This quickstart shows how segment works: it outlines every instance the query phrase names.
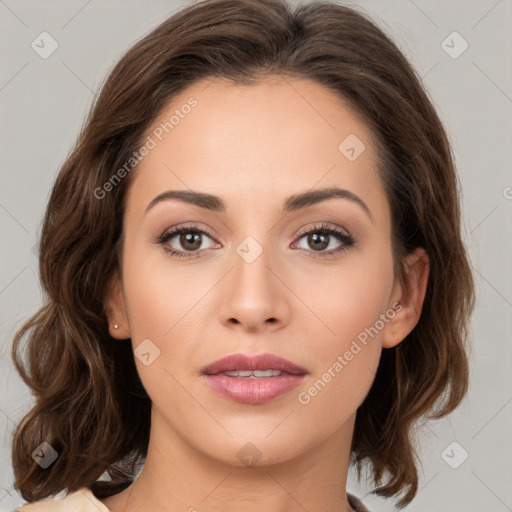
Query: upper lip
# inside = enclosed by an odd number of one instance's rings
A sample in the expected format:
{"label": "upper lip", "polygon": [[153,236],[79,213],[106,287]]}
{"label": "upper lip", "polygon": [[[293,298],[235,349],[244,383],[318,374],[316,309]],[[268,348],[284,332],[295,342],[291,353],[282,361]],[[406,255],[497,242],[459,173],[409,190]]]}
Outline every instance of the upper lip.
{"label": "upper lip", "polygon": [[208,365],[202,369],[202,374],[213,375],[228,371],[241,371],[266,370],[270,369],[277,370],[288,374],[301,375],[308,373],[306,369],[297,365],[290,361],[276,355],[268,353],[250,356],[241,353],[237,353],[222,358]]}

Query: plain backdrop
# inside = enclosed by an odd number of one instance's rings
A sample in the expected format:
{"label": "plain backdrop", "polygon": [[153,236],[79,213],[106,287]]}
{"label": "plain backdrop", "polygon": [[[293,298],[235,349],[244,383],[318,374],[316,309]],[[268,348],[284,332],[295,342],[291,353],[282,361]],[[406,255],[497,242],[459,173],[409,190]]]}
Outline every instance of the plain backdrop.
{"label": "plain backdrop", "polygon": [[[477,303],[471,326],[471,378],[469,395],[449,418],[430,423],[421,432],[419,448],[422,462],[420,488],[417,496],[406,512],[497,512],[512,511],[512,435],[512,391],[510,371],[512,360],[512,228],[512,174],[511,170],[512,122],[512,0],[395,0],[391,1],[363,0],[346,4],[367,12],[395,41],[417,69],[447,129],[453,148],[460,178],[464,237],[471,259],[477,287]],[[2,248],[0,272],[1,334],[0,373],[0,423],[2,435],[0,447],[0,511],[9,511],[24,501],[13,488],[10,455],[12,429],[28,411],[33,399],[14,369],[9,355],[14,331],[43,303],[38,278],[37,244],[42,216],[54,179],[73,144],[98,87],[117,60],[136,41],[187,2],[172,0],[80,0],[56,1],[0,0],[0,74],[1,156],[0,219]],[[394,511],[393,502],[367,494],[371,489],[367,483],[358,484],[351,472],[347,489],[360,496],[373,512]],[[59,47],[45,59],[30,46],[46,31]],[[47,39],[46,50],[51,49],[51,39]]]}

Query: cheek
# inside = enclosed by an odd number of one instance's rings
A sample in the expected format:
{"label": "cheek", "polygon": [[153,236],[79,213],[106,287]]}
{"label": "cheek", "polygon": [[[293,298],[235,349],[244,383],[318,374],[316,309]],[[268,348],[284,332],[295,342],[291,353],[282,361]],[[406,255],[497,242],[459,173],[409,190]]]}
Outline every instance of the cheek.
{"label": "cheek", "polygon": [[[328,266],[304,269],[303,275],[307,275],[307,279],[297,277],[295,291],[299,297],[304,297],[304,302],[307,306],[308,327],[311,337],[314,329],[317,333],[316,338],[323,341],[315,345],[315,350],[320,350],[319,354],[332,356],[333,352],[342,351],[363,332],[360,338],[364,338],[364,332],[376,324],[382,314],[386,312],[393,283],[393,267],[391,251],[381,250],[379,251],[367,251],[355,253],[343,260],[336,266]],[[378,255],[373,258],[372,253]],[[377,325],[382,328],[381,322]]]}
{"label": "cheek", "polygon": [[123,263],[123,277],[126,299],[126,304],[134,343],[140,338],[152,337],[162,342],[171,337],[191,319],[186,317],[193,306],[205,295],[209,287],[208,283],[194,277],[194,271],[181,266],[167,256],[160,247],[143,248],[143,243],[133,243],[127,237],[125,255]]}
{"label": "cheek", "polygon": [[[137,357],[137,347],[142,347],[142,342],[148,339],[157,347],[153,349],[159,355],[150,366],[146,366],[136,359],[137,368],[142,382],[151,399],[158,402],[159,397],[169,401],[169,392],[173,389],[173,397],[181,396],[180,387],[170,375],[174,376],[181,382],[186,378],[195,377],[198,370],[197,361],[204,362],[204,356],[198,358],[197,353],[205,350],[204,341],[209,341],[203,334],[206,326],[210,325],[217,309],[211,305],[212,298],[215,294],[215,286],[221,279],[226,270],[220,268],[216,273],[212,267],[191,264],[172,262],[162,249],[139,249],[135,243],[131,247],[127,238],[126,257],[123,261],[123,280],[133,348]],[[198,339],[204,342],[198,344]]]}
{"label": "cheek", "polygon": [[[384,287],[379,289],[370,283],[351,283],[345,279],[343,292],[334,292],[329,296],[332,300],[320,313],[330,330],[322,329],[326,334],[316,337],[308,336],[317,341],[313,347],[309,346],[312,371],[297,394],[297,401],[305,429],[314,432],[318,427],[318,421],[313,418],[322,418],[322,430],[327,434],[335,430],[353,414],[365,399],[375,378],[382,350],[381,335],[385,325],[381,319],[386,310],[384,304],[387,296]],[[331,286],[342,283],[332,282]]]}
{"label": "cheek", "polygon": [[303,394],[298,400],[305,408],[320,414],[331,407],[341,415],[354,410],[361,404],[370,388],[377,370],[382,348],[381,340],[383,331],[395,313],[388,309],[388,302],[393,282],[393,271],[391,251],[388,253],[381,251],[378,258],[361,257],[353,260],[335,270],[331,268],[328,276],[310,275],[319,285],[302,292],[308,299],[307,305],[315,315],[308,328],[309,334],[308,339],[316,341],[313,348],[312,373],[302,388]]}

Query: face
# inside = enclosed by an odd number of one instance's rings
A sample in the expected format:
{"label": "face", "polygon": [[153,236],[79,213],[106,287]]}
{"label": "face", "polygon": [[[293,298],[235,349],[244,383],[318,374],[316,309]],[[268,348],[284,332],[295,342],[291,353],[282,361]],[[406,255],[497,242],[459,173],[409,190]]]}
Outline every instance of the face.
{"label": "face", "polygon": [[[108,299],[111,319],[122,326],[113,335],[132,339],[139,376],[153,403],[153,427],[209,457],[235,465],[244,464],[241,448],[260,458],[259,464],[283,462],[308,451],[352,424],[356,411],[371,387],[383,348],[400,342],[413,326],[400,320],[405,314],[392,304],[404,297],[393,276],[390,206],[376,170],[377,160],[368,128],[338,97],[314,81],[268,77],[257,85],[241,86],[218,80],[198,83],[177,96],[152,125],[146,140],[148,151],[135,170],[126,201],[122,271],[119,286]],[[235,354],[254,356],[268,353],[287,360],[303,370],[299,376],[285,371],[274,377],[249,374],[206,376],[203,370],[217,360]],[[165,193],[171,190],[209,194],[192,203]],[[335,190],[339,193],[328,197],[312,196],[299,200],[300,195]],[[263,360],[259,369],[276,369],[277,361]]]}

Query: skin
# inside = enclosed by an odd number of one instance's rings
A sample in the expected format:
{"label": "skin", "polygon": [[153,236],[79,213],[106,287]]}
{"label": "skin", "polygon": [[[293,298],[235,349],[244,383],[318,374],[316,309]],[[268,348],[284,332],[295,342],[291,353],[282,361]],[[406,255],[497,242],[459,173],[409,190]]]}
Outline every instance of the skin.
{"label": "skin", "polygon": [[[152,401],[151,432],[147,461],[138,479],[126,490],[102,501],[112,512],[156,510],[191,511],[350,511],[345,489],[356,412],[371,387],[382,350],[399,344],[415,326],[421,313],[428,274],[428,258],[421,248],[407,257],[408,278],[403,287],[393,275],[390,205],[376,171],[377,163],[368,128],[338,97],[315,81],[269,76],[256,85],[238,86],[219,79],[202,81],[177,95],[153,125],[165,121],[192,96],[199,102],[137,166],[128,194],[124,219],[122,275],[110,279],[106,306],[113,336],[136,347],[147,338],[159,348],[160,354],[148,367],[135,358],[140,378]],[[299,387],[267,403],[256,405],[233,402],[213,392],[200,376],[201,367],[237,351],[247,354],[274,353],[306,368],[309,373]],[[398,300],[403,307],[308,404],[300,404],[298,394],[309,389],[349,348],[360,332],[371,326]],[[203,235],[198,258],[175,258],[154,241],[167,229],[185,223],[208,229],[214,236]],[[322,257],[300,232],[324,224],[349,231],[356,243],[332,258]],[[361,198],[371,211],[372,220],[360,205],[347,199],[333,198],[286,215],[280,212],[285,199],[294,194],[332,186],[347,189]],[[166,190],[190,190],[219,195],[227,205],[224,213],[210,211],[174,199],[161,202],[144,213],[151,200]],[[355,161],[349,161],[337,147],[350,134],[356,134],[367,148]],[[249,264],[235,250],[248,235],[254,238],[263,249],[259,257]],[[256,447],[261,457],[254,466],[248,468],[236,454],[248,441]],[[178,235],[165,244],[175,250],[187,252]],[[344,244],[331,235],[326,253]]]}

